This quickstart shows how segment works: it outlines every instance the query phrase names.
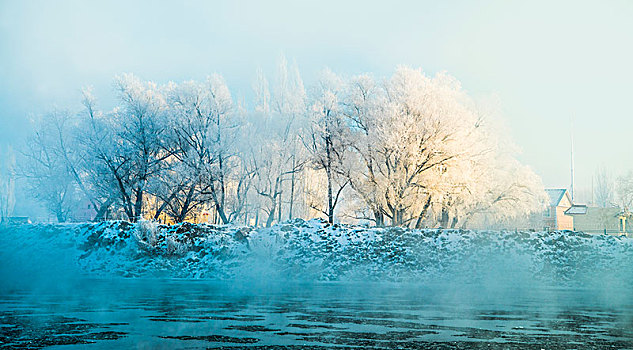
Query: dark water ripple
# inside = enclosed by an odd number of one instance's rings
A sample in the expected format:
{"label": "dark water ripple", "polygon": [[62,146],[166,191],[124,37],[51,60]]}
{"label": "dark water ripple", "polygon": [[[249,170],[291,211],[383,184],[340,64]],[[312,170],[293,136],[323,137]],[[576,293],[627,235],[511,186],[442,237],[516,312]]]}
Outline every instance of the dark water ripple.
{"label": "dark water ripple", "polygon": [[230,283],[172,280],[89,280],[64,288],[42,288],[34,290],[4,290],[0,295],[0,349],[38,349],[42,348],[87,349],[133,348],[142,349],[420,349],[578,349],[596,348],[633,349],[633,303],[624,298],[614,300],[603,292],[584,289],[556,288],[504,292],[480,291],[474,286],[423,286],[395,284],[358,284],[340,283],[257,285],[234,282]]}

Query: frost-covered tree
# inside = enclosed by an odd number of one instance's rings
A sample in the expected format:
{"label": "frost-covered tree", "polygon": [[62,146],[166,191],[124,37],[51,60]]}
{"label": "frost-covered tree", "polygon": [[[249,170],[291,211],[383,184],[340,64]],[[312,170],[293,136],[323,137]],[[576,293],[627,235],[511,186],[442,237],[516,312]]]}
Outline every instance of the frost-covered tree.
{"label": "frost-covered tree", "polygon": [[0,223],[5,218],[12,215],[15,204],[15,194],[16,158],[12,148],[10,146],[5,148],[0,148]]}
{"label": "frost-covered tree", "polygon": [[[469,151],[465,146],[471,140],[467,137],[476,123],[476,116],[468,110],[461,99],[463,95],[457,82],[449,76],[439,75],[433,78],[428,78],[419,70],[400,67],[386,85],[389,109],[388,121],[380,127],[385,140],[380,152],[385,161],[381,169],[382,175],[386,178],[385,201],[388,216],[394,225],[404,225],[415,218],[425,216],[424,207],[417,208],[418,203],[425,203],[431,200],[441,205],[442,216],[451,204],[450,192],[461,185],[455,177],[450,181],[440,179],[448,172],[457,167],[459,159],[467,159],[470,155],[462,154]],[[434,200],[433,195],[440,197]]]}
{"label": "frost-covered tree", "polygon": [[376,223],[381,224],[388,219],[392,225],[407,225],[426,214],[434,195],[443,192],[437,187],[447,182],[437,181],[447,163],[459,155],[460,149],[457,144],[466,131],[463,126],[468,124],[467,115],[460,110],[459,101],[450,95],[457,89],[451,87],[455,82],[442,75],[432,79],[425,76],[421,71],[402,67],[388,80],[377,86],[369,77],[356,77],[349,86],[347,113],[354,135],[354,148],[359,154],[362,171],[353,176],[351,182],[359,194],[372,209]]}
{"label": "frost-covered tree", "polygon": [[264,223],[268,228],[275,220],[279,220],[280,212],[282,208],[281,196],[287,184],[297,172],[301,171],[302,163],[292,158],[295,154],[288,147],[287,137],[284,128],[262,115],[260,120],[253,120],[250,128],[252,132],[249,143],[250,162],[254,173],[254,189],[259,196],[258,210],[262,210],[266,217]]}
{"label": "frost-covered tree", "polygon": [[167,127],[166,102],[158,86],[151,82],[144,82],[132,75],[126,74],[116,78],[115,85],[120,104],[110,113],[96,113],[89,104],[83,123],[86,127],[86,134],[82,139],[85,148],[96,168],[96,179],[105,193],[109,192],[115,195],[118,204],[129,220],[135,221],[143,217],[143,211],[153,182],[164,170],[171,153],[167,144]]}
{"label": "frost-covered tree", "polygon": [[543,208],[547,200],[539,177],[528,167],[520,163],[507,155],[499,155],[489,167],[478,169],[486,172],[477,171],[472,179],[455,198],[451,212],[451,220],[448,224],[449,227],[467,227],[470,223],[480,227],[482,222],[493,223],[510,222],[518,218],[527,217],[539,208]]}
{"label": "frost-covered tree", "polygon": [[22,153],[19,175],[27,179],[28,186],[33,196],[41,201],[44,205],[56,218],[58,222],[65,222],[70,219],[69,214],[76,206],[79,199],[79,190],[72,174],[72,168],[69,162],[69,144],[72,119],[70,112],[64,111],[54,111],[42,117],[36,125],[34,134],[30,136]]}
{"label": "frost-covered tree", "polygon": [[211,195],[205,194],[212,190],[213,178],[214,171],[210,170],[216,164],[215,150],[212,146],[211,128],[217,126],[215,119],[219,115],[211,110],[211,97],[205,84],[190,81],[180,84],[170,83],[166,90],[169,120],[168,120],[170,139],[173,143],[168,147],[172,152],[172,157],[165,161],[169,164],[154,184],[152,192],[159,200],[159,205],[154,210],[154,218],[159,218],[164,212],[176,222],[182,222],[192,214],[196,209],[207,201],[212,200]]}
{"label": "frost-covered tree", "polygon": [[287,62],[282,55],[277,69],[272,96],[266,79],[260,70],[253,86],[257,99],[254,113],[250,115],[249,150],[250,162],[254,172],[254,189],[260,198],[257,210],[262,210],[266,216],[265,225],[270,226],[274,220],[282,221],[285,197],[287,205],[287,218],[291,219],[296,208],[297,196],[297,178],[305,163],[304,154],[299,138],[304,122],[306,95],[302,80],[295,63],[289,71]]}
{"label": "frost-covered tree", "polygon": [[595,202],[598,206],[603,207],[609,207],[614,205],[614,182],[610,175],[605,167],[598,167],[596,170],[594,180],[595,178],[595,189],[594,194]]}
{"label": "frost-covered tree", "polygon": [[[211,203],[222,223],[232,222],[242,213],[247,192],[252,174],[245,166],[238,152],[235,139],[240,136],[241,123],[234,114],[233,103],[229,89],[221,76],[214,75],[209,77],[206,83],[188,82],[180,84],[170,84],[167,91],[170,119],[170,127],[173,141],[172,164],[165,185],[156,195],[162,198],[165,206],[168,206],[172,217],[179,222],[184,220],[191,211],[205,203]],[[169,186],[172,190],[165,190]]]}
{"label": "frost-covered tree", "polygon": [[325,198],[326,202],[325,206],[315,208],[323,213],[330,223],[334,223],[334,213],[342,193],[349,181],[344,164],[349,147],[348,140],[348,129],[341,111],[340,99],[343,92],[343,81],[331,71],[325,69],[312,95],[309,111],[310,122],[303,137],[303,142],[311,156],[311,161],[314,169],[321,170],[325,173],[327,186]]}
{"label": "frost-covered tree", "polygon": [[378,143],[378,127],[385,112],[385,104],[386,98],[384,89],[369,75],[360,75],[350,79],[346,87],[346,93],[342,105],[342,111],[349,129],[350,147],[354,150],[351,154],[347,172],[350,185],[361,199],[365,206],[359,206],[360,212],[353,216],[358,219],[374,221],[377,226],[385,225],[383,201],[379,192],[381,178],[378,173],[379,162],[381,162],[377,149]]}
{"label": "frost-covered tree", "polygon": [[96,99],[88,87],[82,91],[82,102],[84,109],[79,114],[79,121],[73,133],[75,141],[77,160],[76,167],[77,181],[96,212],[94,220],[99,221],[108,218],[110,211],[116,212],[115,205],[120,203],[119,187],[109,174],[111,170],[103,160],[107,158],[107,153],[112,148],[111,125],[108,121],[109,116],[98,110]]}
{"label": "frost-covered tree", "polygon": [[622,176],[617,179],[616,186],[617,198],[620,205],[624,209],[629,210],[633,210],[633,171],[629,171],[629,172]]}
{"label": "frost-covered tree", "polygon": [[520,208],[534,204],[534,199],[516,195],[530,192],[540,199],[543,192],[531,172],[527,170],[524,179],[529,190],[520,192],[521,183],[511,181],[512,172],[504,169],[517,162],[511,157],[502,155],[502,149],[497,145],[498,137],[484,122],[484,117],[453,77],[443,74],[430,78],[419,71],[401,66],[390,79],[380,84],[367,75],[355,77],[348,82],[344,110],[352,136],[353,162],[349,172],[351,185],[373,215],[372,220],[379,225],[389,222],[393,225],[411,225],[417,227],[438,225],[444,227],[456,226],[461,219],[463,226],[477,213],[490,213],[492,209],[511,201],[519,204],[514,208],[498,209],[510,215],[521,212]]}
{"label": "frost-covered tree", "polygon": [[106,113],[95,109],[95,100],[87,90],[84,94],[84,111],[78,114],[66,113],[48,119],[49,124],[38,129],[24,153],[34,161],[27,162],[34,191],[62,221],[78,197],[88,199],[97,211],[97,219],[106,217],[151,218],[172,221],[199,220],[202,214],[210,214],[213,222],[229,223],[240,222],[267,225],[295,217],[325,216],[330,223],[336,218],[371,221],[380,226],[387,225],[415,227],[469,227],[485,222],[502,222],[539,210],[544,194],[540,180],[530,169],[520,164],[493,119],[468,96],[455,78],[443,73],[430,77],[418,69],[399,67],[390,78],[377,79],[366,74],[344,79],[326,69],[307,95],[296,64],[290,65],[282,56],[271,85],[261,69],[257,71],[253,85],[255,100],[249,112],[245,101],[235,105],[231,92],[221,76],[213,75],[204,82],[193,81],[158,85],[127,74],[116,78],[117,106]]}

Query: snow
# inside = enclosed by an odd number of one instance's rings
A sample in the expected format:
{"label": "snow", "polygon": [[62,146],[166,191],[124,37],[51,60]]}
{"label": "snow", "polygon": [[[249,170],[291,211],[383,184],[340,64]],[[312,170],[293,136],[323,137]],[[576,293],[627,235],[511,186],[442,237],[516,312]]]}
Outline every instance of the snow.
{"label": "snow", "polygon": [[[503,281],[509,278],[523,278],[562,283],[584,283],[588,281],[632,282],[633,239],[566,231],[549,232],[446,230],[433,229],[413,230],[398,228],[372,228],[350,225],[330,225],[319,219],[306,221],[297,219],[268,228],[184,223],[170,226],[145,221],[134,224],[124,221],[55,225],[13,225],[0,227],[0,254],[8,270],[16,267],[7,262],[27,261],[33,270],[41,269],[42,265],[53,264],[63,271],[92,276],[112,276],[139,277],[162,276],[184,278],[224,279],[245,278],[270,278],[320,280],[407,280],[419,281],[456,280],[472,281],[481,280]],[[20,260],[15,257],[21,254],[29,258]]]}

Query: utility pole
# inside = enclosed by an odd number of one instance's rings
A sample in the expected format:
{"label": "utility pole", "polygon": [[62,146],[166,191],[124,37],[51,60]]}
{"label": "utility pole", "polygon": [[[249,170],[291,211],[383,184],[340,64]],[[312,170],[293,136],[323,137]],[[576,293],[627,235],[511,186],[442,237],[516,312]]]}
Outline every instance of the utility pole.
{"label": "utility pole", "polygon": [[592,206],[595,205],[594,198],[594,176],[592,176],[591,189],[591,204]]}
{"label": "utility pole", "polygon": [[574,147],[573,126],[573,115],[570,120],[570,130],[571,148],[570,157],[571,157],[570,161],[571,165],[570,170],[571,168],[571,183],[570,190],[571,194],[572,204],[574,203],[574,196],[575,192],[574,187]]}

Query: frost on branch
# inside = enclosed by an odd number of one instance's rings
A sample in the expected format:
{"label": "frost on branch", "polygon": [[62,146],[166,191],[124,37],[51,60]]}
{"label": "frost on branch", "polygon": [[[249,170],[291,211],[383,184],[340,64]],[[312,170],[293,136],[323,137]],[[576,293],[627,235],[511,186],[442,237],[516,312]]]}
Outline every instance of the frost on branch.
{"label": "frost on branch", "polygon": [[523,219],[541,211],[546,198],[539,177],[516,159],[516,149],[506,137],[502,123],[490,105],[471,99],[455,78],[443,72],[431,77],[419,69],[399,66],[389,78],[376,78],[371,75],[340,76],[326,69],[315,83],[305,87],[296,64],[289,65],[283,56],[272,78],[259,69],[253,83],[254,103],[236,102],[223,76],[214,73],[205,80],[158,84],[127,74],[116,77],[117,107],[103,112],[89,89],[83,91],[83,111],[55,111],[43,117],[25,149],[21,175],[29,177],[35,194],[60,221],[72,220],[73,203],[88,203],[94,210],[93,219],[156,220],[175,223],[186,221],[268,226],[293,218],[324,218],[329,222],[367,223],[382,226],[465,228],[490,227],[530,227]]}

